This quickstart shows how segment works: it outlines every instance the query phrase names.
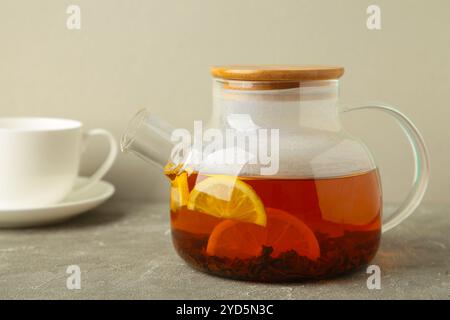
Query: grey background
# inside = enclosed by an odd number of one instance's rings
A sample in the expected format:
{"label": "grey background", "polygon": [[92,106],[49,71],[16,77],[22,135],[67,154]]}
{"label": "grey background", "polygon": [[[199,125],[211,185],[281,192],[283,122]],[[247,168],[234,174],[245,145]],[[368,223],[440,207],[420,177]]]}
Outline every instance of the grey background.
{"label": "grey background", "polygon": [[[447,37],[450,26],[450,2],[446,0],[376,1],[382,11],[382,30],[370,32],[366,27],[366,8],[375,2],[363,0],[323,0],[311,1],[289,0],[206,1],[82,0],[72,1],[44,0],[40,1],[2,0],[0,14],[0,116],[49,116],[79,119],[89,128],[104,127],[119,137],[128,119],[138,108],[145,107],[179,127],[191,127],[193,120],[206,119],[209,115],[211,100],[211,84],[209,69],[210,65],[236,63],[300,64],[317,63],[345,65],[346,73],[342,79],[341,105],[359,105],[369,101],[384,101],[396,106],[410,117],[420,129],[429,146],[432,163],[431,183],[425,201],[446,203],[450,189],[450,172],[447,168],[450,158],[448,125],[450,92],[450,45]],[[366,141],[381,169],[385,200],[398,201],[404,197],[412,179],[412,156],[405,138],[393,121],[385,116],[370,112],[344,115],[343,122],[349,130]],[[168,193],[165,179],[159,171],[131,157],[120,155],[114,167],[106,178],[117,186],[116,199],[165,199]],[[81,174],[90,174],[100,162],[106,151],[99,140],[91,145],[82,166]],[[81,7],[82,27],[78,32],[66,29],[66,9],[69,4],[77,4]]]}

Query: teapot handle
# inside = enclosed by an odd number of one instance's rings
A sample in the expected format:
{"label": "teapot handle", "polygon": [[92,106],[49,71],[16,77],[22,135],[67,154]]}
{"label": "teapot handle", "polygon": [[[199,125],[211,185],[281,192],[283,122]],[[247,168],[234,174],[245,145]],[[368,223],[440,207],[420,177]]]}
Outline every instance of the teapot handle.
{"label": "teapot handle", "polygon": [[420,203],[426,191],[429,179],[430,169],[428,152],[423,138],[418,130],[412,122],[407,117],[397,110],[391,107],[380,105],[370,105],[346,109],[342,112],[347,112],[356,110],[373,109],[382,111],[394,117],[405,133],[413,150],[415,162],[413,183],[408,195],[404,201],[387,220],[382,226],[382,232],[385,232],[395,227],[412,214]]}

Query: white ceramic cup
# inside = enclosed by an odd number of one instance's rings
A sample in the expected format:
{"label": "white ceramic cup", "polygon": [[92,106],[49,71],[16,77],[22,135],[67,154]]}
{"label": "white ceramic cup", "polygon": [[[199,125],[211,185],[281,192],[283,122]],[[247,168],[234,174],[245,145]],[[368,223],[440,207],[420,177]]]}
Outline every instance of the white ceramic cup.
{"label": "white ceramic cup", "polygon": [[[108,131],[101,129],[95,129],[83,132],[82,123],[73,120],[50,118],[0,118],[0,208],[19,208],[49,205],[57,203],[64,199],[71,191],[76,192],[88,189],[102,178],[111,167],[117,155],[117,144],[113,136]],[[72,190],[78,174],[81,155],[88,138],[97,135],[102,135],[107,139],[110,149],[107,158],[99,168],[88,180],[85,184],[76,190]]]}

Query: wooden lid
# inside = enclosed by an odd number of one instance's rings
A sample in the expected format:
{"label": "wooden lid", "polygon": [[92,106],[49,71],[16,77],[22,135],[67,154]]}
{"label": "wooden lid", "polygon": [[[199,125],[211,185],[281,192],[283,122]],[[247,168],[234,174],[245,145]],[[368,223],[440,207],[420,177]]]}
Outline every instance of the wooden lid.
{"label": "wooden lid", "polygon": [[227,66],[216,66],[211,68],[212,77],[229,80],[252,81],[300,81],[327,80],[338,79],[344,74],[344,67],[321,65],[296,65],[292,66],[288,65],[229,65]]}

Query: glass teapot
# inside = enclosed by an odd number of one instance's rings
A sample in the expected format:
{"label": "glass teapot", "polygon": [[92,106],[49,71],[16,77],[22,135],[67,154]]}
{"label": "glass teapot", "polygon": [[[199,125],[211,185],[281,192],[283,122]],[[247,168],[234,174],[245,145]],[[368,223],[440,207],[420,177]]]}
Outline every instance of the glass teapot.
{"label": "glass teapot", "polygon": [[[377,105],[341,110],[337,107],[339,80],[345,70],[341,67],[325,66],[223,66],[212,68],[213,82],[213,105],[212,116],[208,123],[195,122],[193,133],[185,129],[176,129],[142,109],[130,122],[121,142],[122,151],[129,151],[161,167],[171,183],[170,200],[171,227],[173,243],[180,256],[193,267],[220,276],[246,280],[276,282],[329,277],[348,272],[368,263],[376,255],[381,233],[395,227],[417,208],[425,192],[429,175],[429,163],[424,141],[415,126],[401,113],[389,107]],[[382,198],[378,170],[367,147],[344,130],[340,120],[340,113],[363,109],[374,109],[386,112],[394,117],[407,135],[415,156],[415,173],[411,191],[402,205],[383,223],[382,218]]]}

